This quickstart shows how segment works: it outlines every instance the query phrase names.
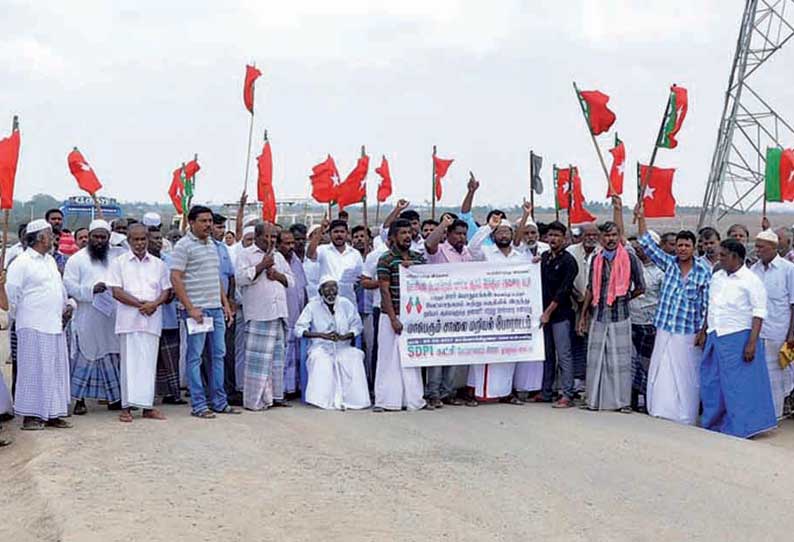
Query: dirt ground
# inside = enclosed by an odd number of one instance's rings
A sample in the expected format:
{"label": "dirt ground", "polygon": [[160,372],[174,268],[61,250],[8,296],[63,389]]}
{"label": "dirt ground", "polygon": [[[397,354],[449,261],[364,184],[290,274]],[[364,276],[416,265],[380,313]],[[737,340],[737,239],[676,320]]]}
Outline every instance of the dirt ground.
{"label": "dirt ground", "polygon": [[189,417],[187,407],[166,407],[167,421],[140,420],[123,425],[105,408],[89,405],[89,415],[73,419],[74,429],[24,433],[13,423],[3,432],[15,438],[14,446],[0,450],[0,541],[211,541],[398,540],[402,541],[565,540],[783,540],[791,535],[794,482],[794,421],[786,421],[778,431],[748,442],[635,414],[553,410],[546,405],[457,407],[411,413],[325,412],[303,406],[202,421]]}

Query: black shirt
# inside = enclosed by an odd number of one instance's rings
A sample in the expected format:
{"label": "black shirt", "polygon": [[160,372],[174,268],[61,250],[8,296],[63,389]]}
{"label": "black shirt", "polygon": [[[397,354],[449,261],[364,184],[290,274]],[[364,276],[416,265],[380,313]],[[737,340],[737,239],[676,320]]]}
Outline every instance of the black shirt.
{"label": "black shirt", "polygon": [[550,250],[543,253],[541,257],[541,272],[543,301],[544,311],[552,301],[556,301],[558,305],[554,312],[550,315],[550,322],[554,323],[573,318],[574,314],[572,299],[572,293],[574,281],[578,273],[578,265],[575,258],[567,250],[562,250],[556,255]]}

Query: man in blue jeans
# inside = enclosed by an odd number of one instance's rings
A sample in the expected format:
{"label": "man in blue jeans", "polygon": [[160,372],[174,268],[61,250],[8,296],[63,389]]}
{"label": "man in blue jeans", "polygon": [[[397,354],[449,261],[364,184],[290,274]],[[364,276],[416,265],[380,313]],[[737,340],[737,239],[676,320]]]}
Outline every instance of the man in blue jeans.
{"label": "man in blue jeans", "polygon": [[[208,318],[212,320],[213,330],[188,335],[186,358],[188,385],[191,393],[192,415],[201,418],[215,418],[215,413],[240,414],[239,410],[229,406],[224,386],[225,321],[231,322],[233,317],[220,276],[220,263],[217,250],[212,240],[213,213],[209,208],[197,205],[192,207],[188,214],[189,231],[174,247],[171,254],[171,281],[181,309],[180,315],[186,322],[186,326],[199,323]],[[212,366],[208,381],[209,387],[209,406],[201,376],[201,355],[207,338],[212,343]]]}

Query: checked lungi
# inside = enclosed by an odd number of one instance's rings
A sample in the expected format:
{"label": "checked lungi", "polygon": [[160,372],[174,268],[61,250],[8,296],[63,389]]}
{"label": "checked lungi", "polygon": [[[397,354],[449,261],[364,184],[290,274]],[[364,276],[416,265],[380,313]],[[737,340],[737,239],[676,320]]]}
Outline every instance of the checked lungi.
{"label": "checked lungi", "polygon": [[656,334],[656,328],[652,325],[638,325],[632,324],[631,329],[632,343],[634,347],[634,353],[632,361],[632,389],[636,391],[641,395],[646,395],[648,370],[654,346]]}
{"label": "checked lungi", "polygon": [[588,408],[595,410],[617,410],[631,405],[631,356],[632,352],[631,335],[631,324],[629,319],[615,322],[600,322],[593,318],[590,328],[588,339],[586,389]]}
{"label": "checked lungi", "polygon": [[180,335],[178,329],[163,329],[160,338],[157,363],[157,369],[155,381],[155,394],[162,397],[169,396],[175,398],[180,397],[179,366],[180,342]]}
{"label": "checked lungi", "polygon": [[18,343],[18,368],[15,404],[15,414],[22,416],[30,416],[45,420],[67,416],[69,401],[69,380],[67,346],[64,334],[45,334],[32,329],[18,329],[17,333]]}
{"label": "checked lungi", "polygon": [[274,400],[283,400],[284,394],[284,386],[283,382],[284,370],[285,338],[286,326],[283,318],[267,321],[257,321],[251,320],[246,323],[246,344],[245,371],[243,391],[243,407],[252,410],[261,410],[272,405]]}
{"label": "checked lungi", "polygon": [[120,354],[110,353],[96,360],[88,360],[82,353],[77,343],[74,349],[72,361],[71,382],[71,394],[74,399],[82,400],[88,398],[100,400],[106,400],[109,404],[121,401],[120,378]]}

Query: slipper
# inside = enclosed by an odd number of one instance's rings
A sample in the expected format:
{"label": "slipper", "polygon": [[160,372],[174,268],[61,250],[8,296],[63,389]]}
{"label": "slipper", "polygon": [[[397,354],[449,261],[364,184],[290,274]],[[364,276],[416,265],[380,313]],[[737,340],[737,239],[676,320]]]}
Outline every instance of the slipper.
{"label": "slipper", "polygon": [[214,412],[218,414],[238,414],[236,415],[242,414],[240,410],[235,408],[228,405],[224,408],[225,409],[214,411]]}
{"label": "slipper", "polygon": [[470,399],[465,402],[465,406],[470,407],[477,407],[479,406],[479,402],[477,400],[473,399]]}
{"label": "slipper", "polygon": [[126,412],[122,412],[119,416],[119,421],[121,422],[128,423],[132,423],[133,422],[133,418],[132,413],[124,411]]}
{"label": "slipper", "polygon": [[0,448],[8,446],[12,444],[13,442],[13,440],[7,439],[0,439]]}
{"label": "slipper", "polygon": [[214,413],[209,410],[205,410],[201,412],[191,412],[191,416],[199,418],[208,419],[213,419],[216,417]]}
{"label": "slipper", "polygon": [[44,423],[37,418],[28,418],[23,421],[22,430],[31,431],[36,431],[44,429]]}
{"label": "slipper", "polygon": [[158,420],[166,420],[167,418],[159,410],[155,409],[151,409],[149,410],[144,410],[142,417],[144,418]]}
{"label": "slipper", "polygon": [[77,401],[74,406],[73,413],[75,415],[84,415],[87,413],[87,409],[84,401]]}
{"label": "slipper", "polygon": [[68,429],[73,427],[73,425],[65,420],[61,418],[53,418],[55,419],[48,420],[45,424],[46,427],[50,427],[58,429]]}

